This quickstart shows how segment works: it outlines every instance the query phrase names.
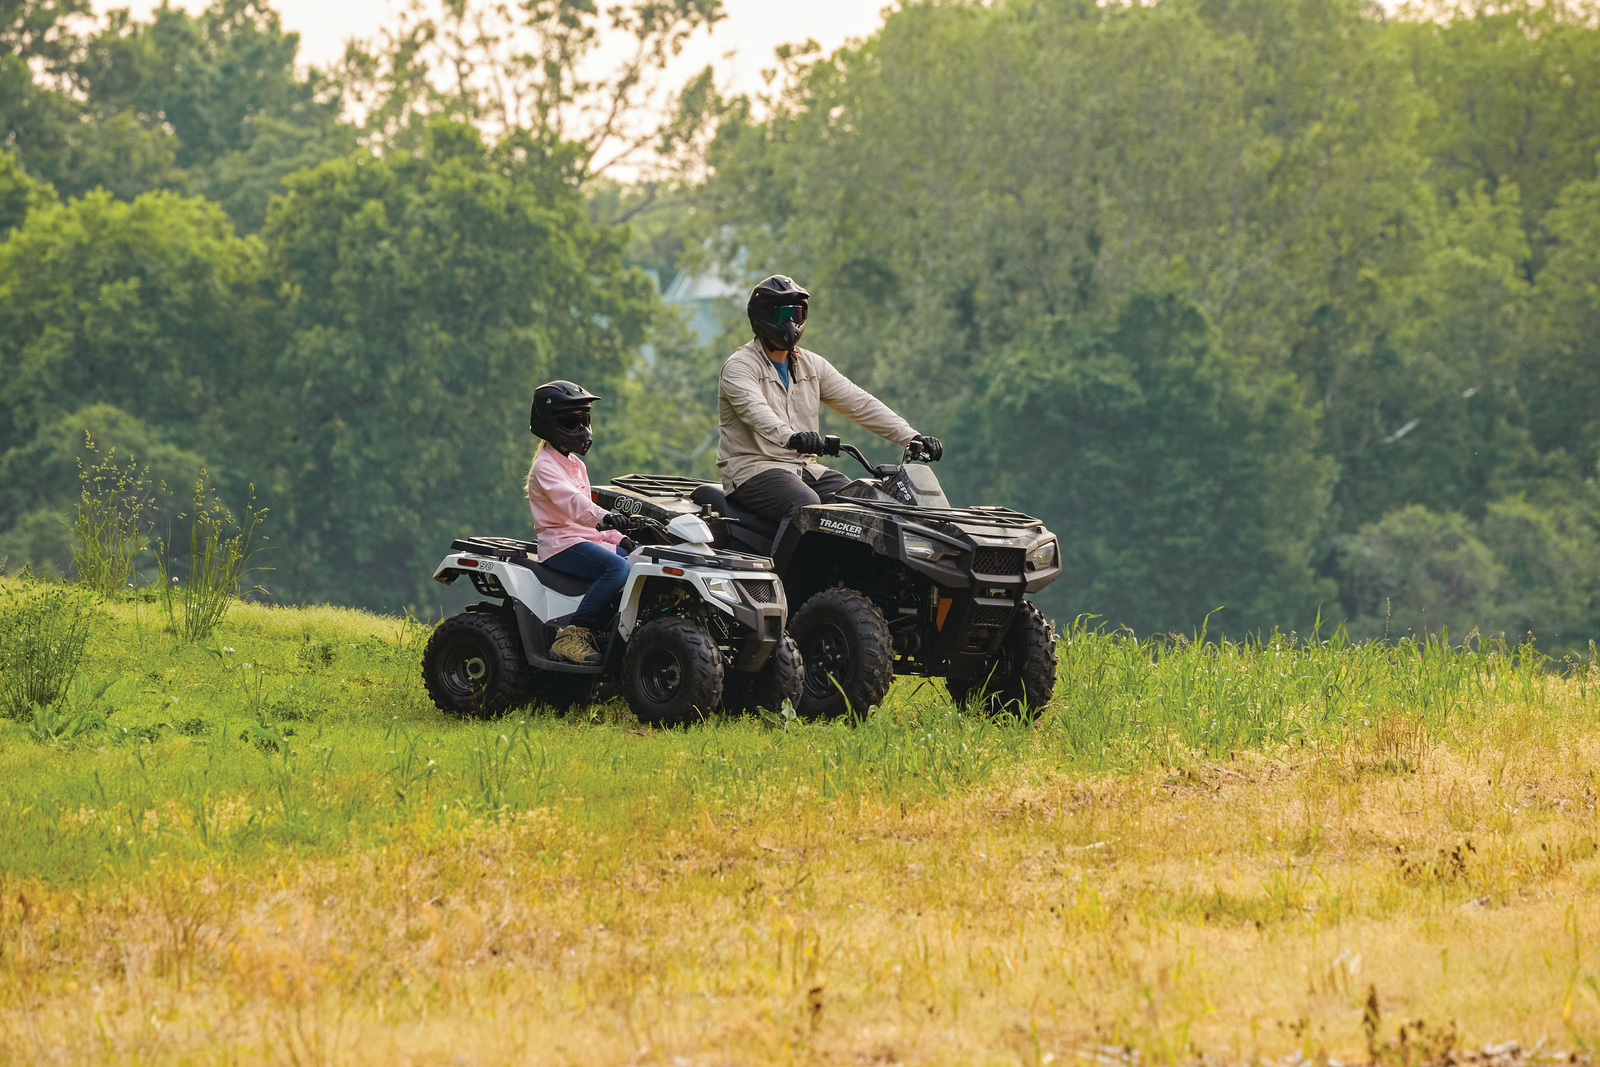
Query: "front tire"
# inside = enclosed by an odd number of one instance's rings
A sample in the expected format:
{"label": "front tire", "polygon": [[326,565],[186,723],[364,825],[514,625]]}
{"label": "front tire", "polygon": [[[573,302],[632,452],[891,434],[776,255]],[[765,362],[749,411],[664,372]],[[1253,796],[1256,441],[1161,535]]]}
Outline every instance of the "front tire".
{"label": "front tire", "polygon": [[893,648],[889,627],[878,607],[867,596],[853,589],[834,586],[810,597],[791,620],[790,627],[805,665],[803,693],[798,710],[803,717],[817,719],[836,718],[850,713],[861,714],[883,702],[893,681]]}
{"label": "front tire", "polygon": [[754,672],[731,671],[724,675],[723,707],[731,714],[755,714],[760,710],[779,711],[786,700],[799,708],[803,691],[804,669],[800,653],[793,637],[786,633],[761,670]]}
{"label": "front tire", "polygon": [[669,616],[653,619],[635,630],[623,661],[622,683],[625,700],[640,722],[664,726],[680,725],[714,713],[723,697],[723,665],[720,651],[704,630],[691,619]]}
{"label": "front tire", "polygon": [[981,694],[985,699],[981,706],[991,714],[1010,712],[1036,719],[1053,695],[1057,678],[1056,637],[1050,624],[1032,603],[1024,602],[1017,610],[1001,643],[999,653],[982,673],[959,679],[947,679],[947,689],[956,704],[965,704],[969,697]]}
{"label": "front tire", "polygon": [[500,615],[470,610],[442,622],[431,635],[423,653],[422,670],[424,685],[435,706],[448,713],[491,719],[526,701],[532,674],[523,656],[515,624]]}

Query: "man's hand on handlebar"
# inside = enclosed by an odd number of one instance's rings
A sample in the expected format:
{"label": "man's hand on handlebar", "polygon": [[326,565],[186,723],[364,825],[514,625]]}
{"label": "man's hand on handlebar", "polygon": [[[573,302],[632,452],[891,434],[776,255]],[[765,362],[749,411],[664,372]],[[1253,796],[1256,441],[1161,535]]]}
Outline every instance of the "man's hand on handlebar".
{"label": "man's hand on handlebar", "polygon": [[908,450],[913,458],[922,458],[929,462],[938,462],[942,457],[943,449],[942,442],[937,438],[930,435],[917,435],[908,442]]}
{"label": "man's hand on handlebar", "polygon": [[596,530],[615,530],[626,535],[643,530],[651,521],[642,515],[632,515],[619,512],[610,512],[599,520],[596,525]]}
{"label": "man's hand on handlebar", "polygon": [[803,431],[793,434],[786,445],[788,449],[804,455],[818,455],[824,452],[824,439],[820,433],[812,431]]}

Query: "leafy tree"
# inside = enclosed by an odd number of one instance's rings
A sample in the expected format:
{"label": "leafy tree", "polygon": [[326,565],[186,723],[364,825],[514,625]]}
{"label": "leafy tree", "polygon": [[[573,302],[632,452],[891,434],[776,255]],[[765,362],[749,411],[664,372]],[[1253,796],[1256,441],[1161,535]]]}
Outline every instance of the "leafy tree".
{"label": "leafy tree", "polygon": [[452,537],[473,532],[526,530],[529,520],[521,489],[531,448],[526,424],[528,399],[538,382],[566,376],[603,393],[627,370],[657,306],[648,279],[621,263],[625,232],[591,225],[580,196],[561,176],[562,159],[501,145],[489,151],[472,128],[439,120],[430,126],[426,149],[415,156],[355,154],[291,177],[263,232],[287,306],[289,339],[273,372],[283,391],[250,414],[262,463],[252,468],[258,485],[272,486],[268,499],[285,550],[273,564],[285,594],[392,608],[431,600],[429,574]]}
{"label": "leafy tree", "polygon": [[1479,526],[1479,537],[1504,569],[1493,627],[1515,637],[1531,634],[1542,644],[1558,651],[1584,651],[1588,640],[1600,632],[1600,541],[1592,525],[1572,508],[1543,508],[1518,497],[1492,503]]}
{"label": "leafy tree", "polygon": [[1538,416],[1530,424],[1539,449],[1568,456],[1577,472],[1592,471],[1600,457],[1600,180],[1575,182],[1564,189],[1544,225],[1550,242],[1547,262],[1537,277],[1537,338],[1522,386]]}
{"label": "leafy tree", "polygon": [[4,239],[10,232],[23,223],[29,212],[54,201],[53,191],[46,185],[37,181],[25,172],[14,154],[0,150],[0,240]]}
{"label": "leafy tree", "polygon": [[962,491],[968,499],[1005,500],[1042,517],[1061,538],[1064,575],[1044,596],[1060,614],[1091,613],[1141,632],[1194,629],[1216,608],[1213,630],[1235,632],[1311,626],[1323,601],[1333,602],[1332,584],[1313,577],[1309,560],[1332,482],[1332,465],[1314,456],[1318,421],[1291,376],[1261,377],[1247,361],[1221,350],[1215,332],[1192,302],[1172,293],[1140,292],[1105,326],[1048,318],[984,365],[985,392],[962,428],[956,448],[975,450]]}
{"label": "leafy tree", "polygon": [[1459,640],[1478,627],[1488,633],[1504,571],[1490,550],[1475,536],[1470,522],[1458,513],[1435,513],[1420,505],[1409,505],[1367,525],[1347,539],[1343,547],[1343,565],[1351,634],[1358,637],[1401,637],[1448,632]]}
{"label": "leafy tree", "polygon": [[37,207],[0,247],[0,448],[16,447],[68,413],[94,403],[110,403],[167,434],[175,445],[215,456],[231,435],[231,409],[260,389],[264,340],[271,328],[269,294],[261,286],[261,252],[255,241],[236,237],[226,216],[216,205],[163,192],[148,193],[128,204],[100,190],[80,200]]}
{"label": "leafy tree", "polygon": [[257,230],[264,218],[265,203],[284,175],[354,149],[354,128],[339,125],[341,98],[337,87],[316,70],[302,76],[295,64],[299,35],[282,31],[278,15],[262,0],[215,0],[197,16],[167,5],[157,9],[149,22],[135,22],[126,11],[112,11],[105,26],[87,41],[73,68],[73,81],[94,116],[129,116],[144,130],[171,132],[172,164],[186,172],[186,186],[219,199],[244,229]]}
{"label": "leafy tree", "polygon": [[1540,224],[1566,185],[1596,177],[1595,156],[1600,150],[1600,33],[1595,30],[1600,8],[1593,0],[1430,0],[1409,5],[1389,31],[1407,49],[1417,85],[1436,103],[1418,129],[1418,147],[1431,161],[1429,176],[1441,191],[1454,198],[1470,196],[1481,183],[1493,192],[1503,182],[1515,183],[1528,210],[1527,224],[1537,237]]}
{"label": "leafy tree", "polygon": [[1540,508],[1518,497],[1490,503],[1481,522],[1474,523],[1457,512],[1435,513],[1420,505],[1407,505],[1366,526],[1343,541],[1344,589],[1353,635],[1371,637],[1449,633],[1458,640],[1475,630],[1485,635],[1502,634],[1514,642],[1531,636],[1554,651],[1580,651],[1595,632],[1600,591],[1600,547],[1593,529],[1572,513]]}
{"label": "leafy tree", "polygon": [[152,490],[165,484],[171,492],[155,494],[153,511],[144,518],[163,536],[176,526],[181,505],[207,465],[201,456],[169,444],[142,422],[109,404],[94,404],[42,426],[32,440],[0,454],[0,557],[9,558],[8,568],[15,570],[28,563],[39,574],[67,574],[72,560],[72,518],[79,499],[80,473],[109,458],[120,467],[127,465],[146,472]]}

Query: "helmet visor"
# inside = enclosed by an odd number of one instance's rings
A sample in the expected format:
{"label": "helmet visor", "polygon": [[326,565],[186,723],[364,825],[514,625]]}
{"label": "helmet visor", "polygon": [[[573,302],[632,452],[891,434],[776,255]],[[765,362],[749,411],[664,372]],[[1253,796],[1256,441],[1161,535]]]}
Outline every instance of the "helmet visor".
{"label": "helmet visor", "polygon": [[803,326],[806,320],[807,306],[802,304],[794,304],[772,307],[767,314],[767,320],[778,327],[792,323],[798,326]]}

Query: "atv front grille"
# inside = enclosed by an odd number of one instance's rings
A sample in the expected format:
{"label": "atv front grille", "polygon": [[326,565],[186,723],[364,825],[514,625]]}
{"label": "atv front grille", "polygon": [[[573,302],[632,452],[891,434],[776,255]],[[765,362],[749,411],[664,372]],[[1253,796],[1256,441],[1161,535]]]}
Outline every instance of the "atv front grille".
{"label": "atv front grille", "polygon": [[970,618],[969,625],[975,627],[993,627],[1002,626],[1008,621],[1012,608],[1008,607],[985,605],[981,605],[974,608]]}
{"label": "atv front grille", "polygon": [[980,574],[1015,577],[1023,574],[1024,564],[1024,551],[1020,548],[979,547],[975,550],[972,569],[974,573]]}
{"label": "atv front grille", "polygon": [[755,580],[738,580],[738,583],[748,597],[755,603],[771,603],[775,601],[774,591],[776,583],[771,581]]}

